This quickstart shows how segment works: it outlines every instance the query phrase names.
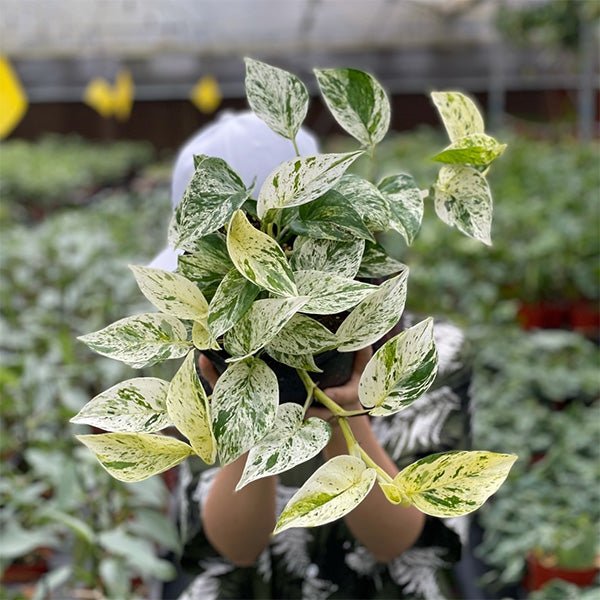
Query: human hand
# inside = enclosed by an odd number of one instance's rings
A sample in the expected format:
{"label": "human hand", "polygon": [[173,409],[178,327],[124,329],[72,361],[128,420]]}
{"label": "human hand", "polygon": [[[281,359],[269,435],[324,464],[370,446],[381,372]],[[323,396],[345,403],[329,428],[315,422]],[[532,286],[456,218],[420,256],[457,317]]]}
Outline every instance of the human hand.
{"label": "human hand", "polygon": [[199,370],[202,376],[210,385],[213,390],[218,379],[219,375],[210,359],[204,354],[200,354],[198,361]]}

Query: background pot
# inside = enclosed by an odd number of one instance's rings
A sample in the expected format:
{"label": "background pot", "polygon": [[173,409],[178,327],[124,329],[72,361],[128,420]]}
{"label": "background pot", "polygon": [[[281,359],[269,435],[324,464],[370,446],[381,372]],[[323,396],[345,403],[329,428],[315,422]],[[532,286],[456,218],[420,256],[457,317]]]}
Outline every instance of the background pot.
{"label": "background pot", "polygon": [[597,567],[592,566],[585,569],[569,569],[558,566],[545,563],[543,559],[531,553],[527,560],[527,573],[525,581],[525,586],[528,590],[533,591],[541,589],[546,583],[553,579],[560,579],[574,584],[580,587],[587,587],[593,584],[595,578],[599,571]]}

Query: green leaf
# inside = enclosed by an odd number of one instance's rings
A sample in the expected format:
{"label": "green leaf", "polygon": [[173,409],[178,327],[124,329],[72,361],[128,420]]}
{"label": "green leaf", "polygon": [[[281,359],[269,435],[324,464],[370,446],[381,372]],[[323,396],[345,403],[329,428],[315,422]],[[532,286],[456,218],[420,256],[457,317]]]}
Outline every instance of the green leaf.
{"label": "green leaf", "polygon": [[224,339],[224,345],[227,351],[232,357],[243,358],[255,352],[270,342],[299,309],[303,307],[307,300],[306,298],[288,298],[284,299],[267,299],[255,301],[251,307],[238,322],[235,326],[226,333]]}
{"label": "green leaf", "polygon": [[169,231],[169,242],[171,246],[193,252],[198,249],[197,244],[199,239],[218,230],[227,223],[234,212],[240,208],[249,195],[240,177],[221,158],[207,157],[198,165],[193,177],[184,194],[180,204],[176,207]]}
{"label": "green leaf", "polygon": [[206,318],[208,311],[208,304],[202,293],[194,283],[182,276],[175,273],[154,268],[130,265],[140,289],[146,298],[157,308],[162,312],[182,319],[197,320]]}
{"label": "green leaf", "polygon": [[484,125],[482,117],[476,105],[470,98],[459,92],[453,91],[446,92],[432,92],[431,97],[440,115],[450,139],[453,142],[463,137],[474,134],[484,133]]}
{"label": "green leaf", "polygon": [[215,338],[208,329],[208,324],[203,321],[197,321],[193,323],[192,332],[192,340],[195,347],[200,350],[210,349],[219,350],[220,347]]}
{"label": "green leaf", "polygon": [[103,329],[77,338],[96,352],[102,355],[121,361],[134,368],[143,368],[170,359],[179,358],[186,355],[192,345],[187,340],[187,332],[184,325],[177,318],[159,313],[144,313],[119,320]]}
{"label": "green leaf", "polygon": [[348,203],[345,197],[333,190],[331,190],[317,200],[301,207],[299,211],[299,217],[293,221],[290,226],[295,233],[315,238],[353,242],[357,238],[375,241],[371,233],[360,216]]}
{"label": "green leaf", "polygon": [[482,242],[487,245],[491,245],[491,228],[493,204],[490,189],[484,176],[478,171],[471,167],[445,166],[440,169],[435,188],[434,200],[436,213],[441,220],[450,226],[454,226],[466,235]]}
{"label": "green leaf", "polygon": [[301,314],[295,314],[270,342],[269,349],[288,354],[318,354],[337,345],[337,337],[323,325],[317,321],[311,318]]}
{"label": "green leaf", "polygon": [[7,560],[12,560],[26,555],[37,548],[42,547],[55,546],[58,541],[52,529],[40,527],[31,530],[25,529],[18,523],[14,521],[8,521],[2,528],[2,534],[0,537],[0,559]]}
{"label": "green leaf", "polygon": [[294,75],[286,71],[249,58],[245,58],[246,72],[245,85],[247,98],[250,106],[256,115],[268,125],[272,130],[286,138],[294,140],[307,112],[309,99],[308,92],[304,84]]}
{"label": "green leaf", "polygon": [[356,69],[340,68],[332,69],[318,69],[314,70],[323,97],[332,114],[341,127],[356,139],[364,146],[373,146],[381,141],[387,132],[390,121],[390,106],[389,101],[383,88],[371,74]]}
{"label": "green leaf", "polygon": [[252,283],[233,268],[225,276],[221,282],[209,306],[208,323],[211,334],[215,339],[221,336],[237,323],[249,308],[261,289]]}
{"label": "green leaf", "polygon": [[170,516],[162,513],[158,510],[136,507],[135,512],[128,524],[128,530],[136,535],[155,542],[162,548],[166,548],[175,552],[180,552],[182,543],[175,520]]}
{"label": "green leaf", "polygon": [[442,151],[433,157],[435,161],[451,164],[459,164],[477,166],[487,166],[502,154],[506,148],[506,144],[501,144],[495,139],[485,134],[472,134],[458,139]]}
{"label": "green leaf", "polygon": [[209,402],[195,368],[195,354],[192,350],[188,355],[170,383],[166,402],[167,410],[171,421],[180,432],[187,437],[195,453],[207,464],[213,464],[216,458],[216,442],[212,431]]}
{"label": "green leaf", "polygon": [[301,309],[303,313],[318,314],[333,314],[350,309],[375,290],[376,288],[370,284],[360,282],[330,273],[318,271],[299,271],[294,274],[299,294],[310,298]]}
{"label": "green leaf", "polygon": [[62,525],[68,528],[77,536],[89,544],[95,544],[96,535],[90,525],[81,519],[52,507],[41,507],[40,511],[37,515],[40,517]]}
{"label": "green leaf", "polygon": [[312,354],[301,354],[280,352],[269,345],[265,346],[265,350],[269,356],[270,356],[275,360],[290,367],[318,373],[324,372],[316,365],[315,360]]}
{"label": "green leaf", "polygon": [[92,435],[80,435],[76,437],[95,454],[102,466],[116,479],[126,482],[135,482],[143,480],[174,467],[194,452],[188,444],[170,437],[143,433],[107,433]]}
{"label": "green leaf", "polygon": [[257,208],[258,215],[262,220],[270,209],[281,209],[306,204],[321,196],[335,185],[349,167],[362,153],[362,151],[348,153],[334,154],[322,154],[305,157],[300,157],[284,162],[267,177],[259,193]]}
{"label": "green leaf", "polygon": [[363,278],[382,278],[400,272],[407,268],[404,264],[387,255],[385,249],[380,245],[367,242],[358,273],[358,277]]}
{"label": "green leaf", "polygon": [[274,239],[252,226],[242,211],[236,211],[231,220],[228,231],[227,240],[227,247],[232,261],[239,272],[251,282],[277,295],[298,296],[291,269],[283,251]]}
{"label": "green leaf", "polygon": [[453,517],[465,515],[479,508],[503,483],[518,456],[510,454],[501,454],[484,451],[461,451],[432,455],[417,461],[404,469],[395,477],[394,483],[410,503],[426,514],[438,517]]}
{"label": "green leaf", "polygon": [[101,393],[88,402],[69,422],[77,424],[87,424],[107,431],[120,432],[139,432],[152,433],[167,427],[170,423],[166,408],[166,399],[169,382],[156,378],[147,377],[130,379],[122,382]]}
{"label": "green leaf", "polygon": [[424,210],[423,199],[420,191],[412,176],[405,174],[397,174],[383,179],[377,186],[387,200],[389,205],[391,215],[389,227],[401,234],[408,245],[412,243],[421,226]]}
{"label": "green leaf", "polygon": [[331,433],[330,425],[324,420],[314,417],[304,420],[304,410],[300,405],[292,403],[283,403],[278,408],[275,422],[271,431],[250,450],[242,476],[236,487],[237,491],[254,480],[284,472],[316,456],[328,443]]}
{"label": "green leaf", "polygon": [[354,174],[345,174],[336,185],[334,189],[341,194],[347,199],[348,204],[352,206],[361,217],[363,221],[371,231],[383,231],[388,229],[390,218],[390,209],[385,198],[377,187],[372,183]]}
{"label": "green leaf", "polygon": [[339,342],[338,351],[343,352],[353,351],[366,347],[378,340],[397,324],[403,312],[406,298],[408,271],[408,267],[398,275],[382,284],[356,307],[341,324],[336,333]]}
{"label": "green leaf", "polygon": [[214,432],[217,442],[220,460],[222,465],[231,463],[258,442],[272,427],[275,420],[279,394],[278,384],[276,375],[262,360],[251,357],[230,365],[217,381],[213,393],[211,406]]}
{"label": "green leaf", "polygon": [[433,337],[433,320],[429,318],[399,334],[381,346],[366,365],[359,383],[359,398],[364,407],[372,408],[369,414],[377,416],[387,416],[403,410],[424,394],[433,382],[437,372],[437,354]]}
{"label": "green leaf", "polygon": [[365,247],[365,241],[361,239],[347,242],[334,240],[317,239],[301,236],[297,236],[294,241],[293,252],[290,261],[291,268],[295,271],[308,270],[331,272],[344,277],[352,279],[357,275]]}
{"label": "green leaf", "polygon": [[292,527],[312,527],[322,525],[339,519],[355,508],[367,495],[371,489],[376,479],[376,470],[367,467],[361,459],[353,456],[339,455],[329,460],[314,473],[290,500],[279,517],[274,533],[274,535]]}

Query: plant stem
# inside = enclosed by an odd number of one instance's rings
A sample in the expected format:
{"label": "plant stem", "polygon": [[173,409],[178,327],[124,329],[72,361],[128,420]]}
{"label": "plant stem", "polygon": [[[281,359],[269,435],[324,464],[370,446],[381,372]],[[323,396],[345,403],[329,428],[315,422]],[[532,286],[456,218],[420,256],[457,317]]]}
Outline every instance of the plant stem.
{"label": "plant stem", "polygon": [[296,156],[300,157],[300,153],[297,145],[295,137],[291,139],[296,155]]}

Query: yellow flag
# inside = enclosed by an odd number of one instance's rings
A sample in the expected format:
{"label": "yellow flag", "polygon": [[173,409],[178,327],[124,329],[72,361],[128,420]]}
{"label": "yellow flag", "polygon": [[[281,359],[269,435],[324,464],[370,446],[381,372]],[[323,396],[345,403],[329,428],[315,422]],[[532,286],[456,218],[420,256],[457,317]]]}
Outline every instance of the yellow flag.
{"label": "yellow flag", "polygon": [[214,112],[219,106],[222,100],[222,95],[218,83],[214,77],[210,76],[205,76],[199,80],[192,90],[190,96],[190,98],[194,105],[203,113],[210,114]]}
{"label": "yellow flag", "polygon": [[88,85],[84,93],[84,102],[94,109],[102,116],[106,118],[113,116],[119,120],[124,121],[128,119],[130,115],[133,102],[135,89],[131,73],[127,70],[120,70],[116,77],[114,85],[101,78],[95,78]]}
{"label": "yellow flag", "polygon": [[8,61],[5,57],[0,56],[0,139],[7,137],[20,121],[25,114],[28,104],[26,95],[16,74]]}

